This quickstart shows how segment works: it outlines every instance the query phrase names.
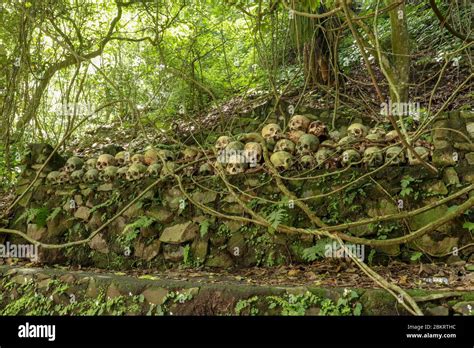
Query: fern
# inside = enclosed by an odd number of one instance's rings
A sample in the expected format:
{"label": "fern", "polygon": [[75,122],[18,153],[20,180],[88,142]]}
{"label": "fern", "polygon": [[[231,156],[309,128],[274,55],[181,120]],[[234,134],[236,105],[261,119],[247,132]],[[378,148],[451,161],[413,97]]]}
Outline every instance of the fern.
{"label": "fern", "polygon": [[43,207],[41,208],[32,208],[25,210],[25,212],[19,216],[15,223],[24,220],[26,221],[26,224],[33,223],[37,224],[38,226],[43,227],[46,225],[47,219],[49,215],[49,211],[47,208]]}
{"label": "fern", "polygon": [[328,238],[324,238],[319,240],[318,241],[314,246],[304,249],[302,255],[303,260],[308,261],[306,262],[311,262],[317,259],[321,259],[321,258],[325,257],[325,253],[326,245],[330,242]]}
{"label": "fern", "polygon": [[141,228],[145,228],[150,226],[156,220],[146,216],[142,216],[132,223],[127,225],[126,225],[118,239],[120,244],[125,247],[129,247],[133,241],[137,237],[139,232]]}
{"label": "fern", "polygon": [[208,233],[209,228],[211,224],[209,220],[207,219],[206,219],[202,221],[199,226],[200,230],[200,236],[203,237]]}
{"label": "fern", "polygon": [[267,216],[267,219],[270,223],[273,230],[276,230],[280,224],[281,224],[287,220],[288,216],[287,210],[281,207],[271,211]]}

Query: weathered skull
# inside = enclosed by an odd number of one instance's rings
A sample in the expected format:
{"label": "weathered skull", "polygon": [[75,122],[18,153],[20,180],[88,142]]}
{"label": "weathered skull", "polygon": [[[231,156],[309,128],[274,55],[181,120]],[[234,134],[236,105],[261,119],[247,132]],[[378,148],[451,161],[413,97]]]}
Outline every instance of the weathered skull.
{"label": "weathered skull", "polygon": [[318,137],[323,137],[327,136],[327,128],[325,124],[321,121],[317,120],[312,122],[311,122],[308,129],[308,133],[314,135]]}
{"label": "weathered skull", "polygon": [[474,138],[474,122],[469,122],[471,123],[467,123],[466,128],[467,131],[469,135],[473,140]]}
{"label": "weathered skull", "polygon": [[97,169],[90,169],[85,173],[84,178],[84,182],[89,183],[95,183],[98,181],[99,173]]}
{"label": "weathered skull", "polygon": [[119,168],[115,166],[109,166],[99,173],[99,180],[107,182],[112,182],[116,178],[117,172]]}
{"label": "weathered skull", "polygon": [[277,151],[279,152],[275,152],[271,155],[270,160],[274,167],[278,170],[286,170],[290,169],[293,164],[293,157],[291,153],[284,151]]}
{"label": "weathered skull", "polygon": [[390,163],[390,165],[395,165],[404,164],[406,161],[405,155],[403,150],[402,147],[396,146],[392,146],[387,149],[385,153],[385,163],[391,162]]}
{"label": "weathered skull", "polygon": [[129,181],[135,181],[140,179],[144,177],[145,173],[146,173],[147,167],[141,163],[134,163],[129,167],[127,172],[126,175],[126,179]]}
{"label": "weathered skull", "polygon": [[284,151],[289,153],[292,154],[295,152],[296,148],[295,144],[291,141],[287,139],[280,139],[276,144],[274,150],[274,152]]}
{"label": "weathered skull", "polygon": [[82,181],[85,173],[83,169],[78,169],[80,170],[73,171],[70,176],[70,181],[73,183],[78,183]]}
{"label": "weathered skull", "polygon": [[150,148],[146,150],[143,157],[143,163],[145,163],[147,165],[152,165],[150,164],[161,162],[158,155],[158,150],[154,148]]}
{"label": "weathered skull", "polygon": [[245,146],[244,145],[242,142],[238,141],[232,141],[226,146],[225,151],[228,152],[233,151],[231,150],[239,151],[243,151]]}
{"label": "weathered skull", "polygon": [[109,154],[103,154],[98,157],[96,167],[99,171],[104,170],[106,167],[115,165],[115,157]]}
{"label": "weathered skull", "polygon": [[172,151],[165,149],[162,149],[158,150],[158,155],[162,157],[165,161],[175,161],[176,158],[174,153]]}
{"label": "weathered skull", "polygon": [[60,171],[60,174],[58,178],[58,183],[61,184],[65,184],[70,182],[70,176],[68,172],[64,171]]}
{"label": "weathered skull", "polygon": [[[430,150],[425,147],[421,146],[418,146],[414,148],[415,152],[420,156],[422,160],[428,160],[430,154]],[[420,161],[413,155],[407,157],[409,157],[409,164],[412,165],[419,165],[420,163]]]}
{"label": "weathered skull", "polygon": [[46,179],[49,184],[57,184],[59,179],[60,173],[59,171],[52,171],[47,175]]}
{"label": "weathered skull", "polygon": [[383,164],[384,163],[383,152],[380,147],[374,146],[372,146],[367,148],[364,152],[363,159],[363,163],[365,163],[368,167],[372,168],[377,167]]}
{"label": "weathered skull", "polygon": [[306,134],[305,132],[297,130],[298,131],[289,131],[287,134],[287,138],[292,141],[292,142],[297,143],[299,139],[302,135]]}
{"label": "weathered skull", "polygon": [[317,151],[319,145],[319,141],[318,137],[312,134],[306,134],[302,136],[301,136],[296,146],[296,150],[299,155],[302,155],[311,154]]}
{"label": "weathered skull", "polygon": [[120,151],[122,152],[118,152],[115,156],[116,163],[118,166],[122,166],[127,165],[130,163],[131,156],[129,152],[127,151]]}
{"label": "weathered skull", "polygon": [[348,149],[342,153],[342,157],[341,162],[343,165],[348,166],[356,163],[361,161],[361,155],[356,150],[352,149]]}
{"label": "weathered skull", "polygon": [[199,153],[199,152],[197,149],[189,147],[187,147],[181,152],[182,156],[182,158],[186,161],[191,161],[198,157]]}
{"label": "weathered skull", "polygon": [[316,162],[315,158],[311,155],[308,154],[301,157],[299,160],[300,165],[305,169],[311,169],[315,167],[316,166]]}
{"label": "weathered skull", "polygon": [[76,156],[73,156],[67,160],[64,170],[68,173],[71,173],[77,170],[83,169],[82,168],[84,163],[83,160]]}
{"label": "weathered skull", "polygon": [[308,117],[301,115],[294,115],[290,120],[289,125],[289,129],[293,131],[298,130],[305,132],[308,130],[308,127],[311,121]]}
{"label": "weathered skull", "polygon": [[348,134],[358,139],[364,138],[367,134],[367,127],[359,123],[354,123],[349,126],[347,130]]}
{"label": "weathered skull", "polygon": [[342,136],[341,137],[341,133],[338,130],[334,130],[334,131],[329,132],[329,136],[333,141],[338,142],[340,141]]}
{"label": "weathered skull", "polygon": [[145,159],[144,155],[140,154],[134,154],[131,158],[131,164],[143,164],[145,163]]}
{"label": "weathered skull", "polygon": [[175,171],[177,166],[175,162],[167,161],[169,162],[165,162],[165,164],[162,169],[160,175],[160,177],[165,177],[165,176],[173,174]]}
{"label": "weathered skull", "polygon": [[232,140],[232,138],[228,136],[220,136],[217,140],[215,146],[215,147],[217,154],[218,154],[227,147],[227,146]]}
{"label": "weathered skull", "polygon": [[126,179],[126,175],[128,171],[129,167],[127,166],[123,167],[121,167],[117,170],[116,177],[121,180],[125,180]]}
{"label": "weathered skull", "polygon": [[244,155],[246,159],[246,162],[254,164],[260,163],[263,157],[263,151],[261,146],[260,143],[254,142],[249,142],[245,144],[244,149]]}
{"label": "weathered skull", "polygon": [[276,141],[282,137],[282,131],[279,125],[274,123],[271,123],[264,126],[261,132],[262,137],[266,140],[272,139]]}
{"label": "weathered skull", "polygon": [[247,166],[246,159],[244,155],[243,155],[235,154],[237,155],[233,155],[229,156],[227,165],[226,166],[226,172],[231,175],[240,174],[240,173],[244,173]]}
{"label": "weathered skull", "polygon": [[87,160],[84,165],[84,170],[87,171],[91,169],[96,169],[97,161],[98,160],[94,158],[90,158],[92,159]]}
{"label": "weathered skull", "polygon": [[206,162],[206,163],[201,164],[198,171],[199,174],[204,176],[205,175],[209,175],[213,174],[213,168],[211,164]]}
{"label": "weathered skull", "polygon": [[385,140],[388,142],[390,142],[394,141],[398,139],[398,134],[396,130],[392,130],[388,132],[387,132],[385,136]]}
{"label": "weathered skull", "polygon": [[353,144],[357,143],[358,139],[353,137],[352,135],[348,135],[339,140],[338,144],[337,142],[337,147],[338,151],[342,151],[342,150],[350,148]]}
{"label": "weathered skull", "polygon": [[334,149],[338,146],[337,145],[333,140],[326,140],[322,142],[321,142],[319,147],[324,147],[332,149]]}
{"label": "weathered skull", "polygon": [[328,149],[330,148],[322,147],[316,152],[316,161],[318,166],[321,166],[333,156],[334,152],[335,151]]}
{"label": "weathered skull", "polygon": [[147,175],[154,178],[159,177],[160,173],[162,169],[162,165],[159,163],[153,163],[155,164],[151,164],[147,169]]}
{"label": "weathered skull", "polygon": [[385,138],[386,133],[384,129],[380,127],[375,127],[369,130],[369,134],[364,138],[370,142],[382,142],[386,139]]}

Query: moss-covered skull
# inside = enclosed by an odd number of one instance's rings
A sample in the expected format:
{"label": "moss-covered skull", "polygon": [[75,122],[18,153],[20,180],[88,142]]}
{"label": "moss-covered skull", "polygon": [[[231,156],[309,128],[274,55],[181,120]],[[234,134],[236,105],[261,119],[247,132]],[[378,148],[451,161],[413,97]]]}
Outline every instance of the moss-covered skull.
{"label": "moss-covered skull", "polygon": [[349,126],[347,130],[348,134],[358,139],[360,139],[364,138],[367,134],[367,127],[360,123],[354,123]]}
{"label": "moss-covered skull", "polygon": [[129,152],[127,151],[119,151],[115,156],[116,163],[118,166],[122,166],[127,165],[130,163],[131,156]]}
{"label": "moss-covered skull", "polygon": [[84,163],[82,159],[76,156],[72,156],[74,157],[69,158],[66,162],[64,169],[67,173],[71,173],[77,170],[81,170],[84,164]]}
{"label": "moss-covered skull", "polygon": [[334,155],[335,151],[330,149],[326,147],[322,147],[316,152],[315,159],[316,157],[316,162],[318,166],[321,166],[326,162]]}
{"label": "moss-covered skull", "polygon": [[99,171],[104,170],[106,167],[115,165],[115,157],[109,154],[103,154],[99,156],[97,160],[96,167]]}
{"label": "moss-covered skull", "polygon": [[64,171],[60,171],[60,174],[58,178],[58,183],[63,184],[69,183],[70,181],[70,174],[68,172]]}
{"label": "moss-covered skull", "polygon": [[196,149],[191,147],[187,147],[181,151],[182,158],[186,161],[191,161],[197,158],[199,154],[199,151]]}
{"label": "moss-covered skull", "polygon": [[270,160],[273,166],[278,170],[287,170],[291,168],[293,164],[293,157],[291,153],[284,151],[277,151],[279,152],[275,152],[271,155]]}
{"label": "moss-covered skull", "polygon": [[144,164],[145,162],[145,158],[143,154],[134,154],[131,158],[131,163],[134,164]]}
{"label": "moss-covered skull", "polygon": [[284,151],[290,153],[290,154],[294,154],[296,149],[296,144],[291,141],[287,139],[282,139],[278,140],[274,148],[274,152]]}
{"label": "moss-covered skull", "polygon": [[84,175],[84,182],[89,183],[96,183],[98,180],[99,175],[99,171],[96,169],[89,169]]}
{"label": "moss-covered skull", "polygon": [[316,121],[311,122],[308,129],[308,133],[314,135],[318,137],[322,137],[327,136],[327,128],[325,124],[321,121],[320,120],[316,120]]}
{"label": "moss-covered skull", "polygon": [[276,141],[277,140],[281,138],[283,133],[279,125],[274,123],[271,123],[264,126],[261,132],[262,137],[266,140],[272,139]]}
{"label": "moss-covered skull", "polygon": [[154,163],[150,165],[149,165],[146,172],[147,176],[155,178],[159,177],[160,174],[162,169],[162,164],[160,163]]}
{"label": "moss-covered skull", "polygon": [[73,183],[78,183],[82,182],[85,172],[83,169],[73,171],[70,175],[70,181]]}
{"label": "moss-covered skull", "polygon": [[353,149],[348,149],[343,152],[341,158],[341,162],[344,166],[348,166],[356,163],[361,161],[361,156],[359,152]]}
{"label": "moss-covered skull", "polygon": [[307,131],[310,123],[311,122],[309,118],[303,115],[294,115],[290,120],[289,125],[289,129],[293,131],[299,130],[305,132]]}
{"label": "moss-covered skull", "polygon": [[398,134],[396,130],[391,130],[385,134],[385,141],[390,142],[398,140]]}
{"label": "moss-covered skull", "polygon": [[302,155],[311,154],[317,151],[319,145],[319,141],[318,137],[312,134],[305,134],[300,137],[296,146],[296,150],[299,155]]}
{"label": "moss-covered skull", "polygon": [[385,153],[385,163],[389,163],[390,161],[390,165],[398,165],[406,163],[406,158],[403,150],[402,147],[398,146],[394,146],[387,148],[387,149]]}
{"label": "moss-covered skull", "polygon": [[237,174],[244,173],[246,168],[248,167],[248,164],[244,155],[240,154],[236,154],[228,157],[227,163],[225,168],[227,173],[231,175],[235,175]]}
{"label": "moss-covered skull", "polygon": [[117,170],[116,177],[121,180],[126,180],[126,175],[128,171],[129,167],[127,166],[123,166],[125,167],[121,167]]}
{"label": "moss-covered skull", "polygon": [[370,142],[381,142],[385,141],[385,137],[386,133],[384,129],[380,127],[375,127],[370,129],[366,137],[364,138]]}
{"label": "moss-covered skull", "polygon": [[307,169],[311,169],[315,167],[316,165],[316,160],[312,155],[308,154],[306,155],[302,155],[304,156],[300,157],[299,162],[302,168]]}
{"label": "moss-covered skull", "polygon": [[228,144],[232,141],[232,138],[228,136],[220,136],[217,140],[214,147],[215,147],[215,149],[218,154],[226,148]]}
{"label": "moss-covered skull", "polygon": [[297,130],[294,131],[289,131],[287,134],[287,138],[296,144],[301,136],[307,133]]}
{"label": "moss-covered skull", "polygon": [[175,161],[176,159],[176,157],[173,151],[166,149],[159,149],[158,152],[158,156],[163,158],[166,161]]}
{"label": "moss-covered skull", "polygon": [[245,144],[244,149],[244,154],[248,163],[249,163],[253,166],[262,161],[263,156],[263,152],[262,147],[260,143],[254,142],[249,142]]}
{"label": "moss-covered skull", "polygon": [[87,171],[92,169],[96,169],[97,161],[97,159],[93,158],[91,158],[87,160],[84,165],[84,170]]}
{"label": "moss-covered skull", "polygon": [[209,175],[213,174],[213,168],[211,164],[206,162],[206,163],[201,164],[198,171],[199,175]]}
{"label": "moss-covered skull", "polygon": [[111,182],[115,180],[117,173],[117,172],[119,168],[115,166],[109,166],[99,173],[99,180],[107,182]]}
{"label": "moss-covered skull", "polygon": [[[429,159],[430,151],[428,148],[422,146],[418,146],[414,148],[415,152],[420,156],[422,160],[426,160],[425,161]],[[419,160],[412,154],[413,155],[409,156],[409,164],[412,165],[417,165],[421,164]]]}
{"label": "moss-covered skull", "polygon": [[133,163],[128,169],[126,175],[126,179],[129,181],[134,181],[142,179],[145,175],[147,168],[146,166],[141,163]]}
{"label": "moss-covered skull", "polygon": [[161,162],[158,155],[158,150],[152,147],[150,148],[148,148],[143,155],[143,160],[144,164],[148,165],[152,165],[150,164]]}
{"label": "moss-covered skull", "polygon": [[383,150],[379,147],[375,146],[372,146],[367,148],[364,152],[363,159],[363,163],[365,163],[368,167],[373,168],[377,167],[383,164],[384,162],[383,154]]}
{"label": "moss-covered skull", "polygon": [[46,179],[49,184],[57,184],[60,182],[58,182],[60,174],[60,172],[58,171],[52,171],[47,175]]}
{"label": "moss-covered skull", "polygon": [[177,164],[175,162],[171,161],[166,161],[164,164],[160,174],[160,177],[163,178],[169,175],[174,174],[177,168]]}

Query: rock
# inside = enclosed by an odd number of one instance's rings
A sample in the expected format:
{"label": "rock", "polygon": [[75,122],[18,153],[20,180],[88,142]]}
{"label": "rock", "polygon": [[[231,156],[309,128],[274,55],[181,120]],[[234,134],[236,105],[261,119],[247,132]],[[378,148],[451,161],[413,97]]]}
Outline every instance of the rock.
{"label": "rock", "polygon": [[474,122],[469,122],[468,124],[467,122],[466,129],[469,135],[473,140],[474,138]]}
{"label": "rock", "polygon": [[167,289],[158,287],[152,286],[143,291],[142,294],[144,296],[146,301],[151,304],[157,305],[161,305],[164,303],[169,292]]}
{"label": "rock", "polygon": [[408,219],[410,226],[412,230],[417,230],[426,225],[436,220],[445,215],[448,211],[448,207],[445,205],[441,205],[434,208],[414,216]]}
{"label": "rock", "polygon": [[206,205],[215,201],[217,197],[217,193],[212,191],[203,191],[205,192],[199,191],[197,191],[192,194],[193,201],[194,200],[202,204]]}
{"label": "rock", "polygon": [[117,286],[113,283],[112,284],[111,283],[107,289],[106,296],[109,299],[111,299],[122,296],[121,292],[120,291]]}
{"label": "rock", "polygon": [[243,215],[245,212],[244,208],[238,203],[227,203],[222,206],[222,210],[226,213],[234,215]]}
{"label": "rock", "polygon": [[442,167],[447,166],[452,166],[456,164],[452,151],[436,150],[433,153],[432,160],[434,165]]}
{"label": "rock", "polygon": [[398,245],[391,245],[387,246],[383,246],[374,248],[377,250],[377,251],[390,256],[396,256],[400,254],[400,246]]}
{"label": "rock", "polygon": [[171,209],[172,210],[178,210],[180,207],[181,201],[185,201],[186,199],[185,197],[179,188],[175,187],[172,188],[165,192],[163,200],[167,207]]}
{"label": "rock", "polygon": [[434,256],[438,255],[441,256],[453,251],[454,247],[458,247],[459,238],[455,237],[447,237],[447,236],[440,240],[436,240],[432,238],[430,234],[426,234],[421,237],[414,240],[412,244],[414,248],[416,248],[430,255]]}
{"label": "rock", "polygon": [[13,282],[20,285],[24,285],[28,283],[33,281],[33,276],[30,274],[18,274],[11,279],[11,282]]}
{"label": "rock", "polygon": [[79,206],[80,206],[84,204],[84,201],[82,196],[83,195],[78,194],[74,195],[74,199],[78,207]]}
{"label": "rock", "polygon": [[188,222],[171,226],[164,229],[160,237],[160,241],[164,243],[175,244],[180,244],[194,239],[197,235],[199,228],[197,225],[190,221]]}
{"label": "rock", "polygon": [[221,222],[227,226],[227,227],[232,234],[237,232],[241,227],[245,225],[243,222],[232,220],[225,220]]}
{"label": "rock", "polygon": [[39,281],[37,284],[38,289],[46,289],[49,285],[52,280],[53,279],[46,279]]}
{"label": "rock", "polygon": [[352,234],[357,237],[361,237],[373,235],[376,233],[376,225],[374,224],[366,224],[368,225],[364,225],[356,226],[348,228],[348,231]]}
{"label": "rock", "polygon": [[92,231],[96,230],[98,228],[103,224],[102,219],[102,214],[98,211],[94,211],[96,212],[92,213],[92,217],[90,219],[88,223],[88,225]]}
{"label": "rock", "polygon": [[233,265],[233,261],[230,255],[224,252],[220,252],[215,254],[214,254],[207,258],[206,265],[206,266],[211,267],[226,269],[230,269]]}
{"label": "rock", "polygon": [[148,261],[150,261],[157,256],[160,252],[161,247],[161,243],[159,240],[155,240],[149,245],[144,245],[146,244],[142,241],[137,241],[134,246],[134,255],[139,258]]}
{"label": "rock", "polygon": [[27,235],[35,240],[40,241],[44,241],[44,240],[47,235],[47,229],[44,227],[40,227],[36,224],[28,224],[27,227]]}
{"label": "rock", "polygon": [[242,234],[240,233],[234,233],[230,238],[227,243],[227,251],[235,258],[243,258],[246,253],[247,250],[247,246],[244,238]]}
{"label": "rock", "polygon": [[65,233],[72,225],[72,221],[69,219],[64,218],[63,214],[59,213],[55,218],[51,219],[46,222],[47,226],[48,234],[48,238],[53,238],[61,235]]}
{"label": "rock", "polygon": [[102,184],[97,187],[97,191],[101,192],[105,192],[112,191],[113,189],[113,184],[111,183],[106,183]]}
{"label": "rock", "polygon": [[442,181],[436,181],[428,183],[427,183],[423,185],[424,190],[428,193],[434,195],[445,195],[449,192],[448,191],[445,185]]}
{"label": "rock", "polygon": [[474,272],[474,264],[467,264],[465,267],[466,270],[472,272]]}
{"label": "rock", "polygon": [[448,316],[449,314],[449,308],[442,306],[437,306],[435,307],[429,308],[426,310],[426,314],[432,316]]}
{"label": "rock", "polygon": [[474,301],[462,301],[464,302],[459,302],[455,304],[452,308],[454,312],[459,313],[466,316],[470,316],[474,314]]}
{"label": "rock", "polygon": [[123,217],[121,216],[119,217],[110,223],[108,231],[114,231],[114,234],[120,234],[124,231],[126,224],[127,226],[126,219]]}
{"label": "rock", "polygon": [[191,249],[193,257],[199,262],[203,262],[206,258],[208,251],[209,238],[200,238],[195,240],[191,246]]}
{"label": "rock", "polygon": [[130,219],[131,218],[143,215],[143,212],[142,207],[143,203],[141,202],[136,202],[125,211],[123,215],[128,218]]}
{"label": "rock", "polygon": [[376,200],[375,204],[370,204],[370,202],[368,203],[372,206],[368,208],[367,213],[369,217],[374,217],[386,215],[394,214],[398,213],[398,209],[396,204],[392,201],[389,200],[385,198],[381,198],[383,199]]}
{"label": "rock", "polygon": [[76,279],[73,274],[68,273],[59,277],[59,280],[64,283],[69,284],[71,285],[75,283]]}
{"label": "rock", "polygon": [[101,233],[97,233],[88,243],[89,247],[92,249],[105,254],[109,253],[109,249],[106,241],[103,237]]}
{"label": "rock", "polygon": [[445,140],[435,140],[433,145],[436,150],[448,150],[451,148],[451,144],[449,141]]}
{"label": "rock", "polygon": [[460,116],[466,120],[466,122],[469,121],[474,121],[474,111],[465,110],[461,110],[463,111],[460,111]]}
{"label": "rock", "polygon": [[465,155],[465,157],[469,165],[474,165],[474,152],[470,152]]}
{"label": "rock", "polygon": [[174,217],[174,213],[167,209],[163,207],[154,207],[149,210],[145,212],[145,215],[154,219],[159,222],[164,224],[172,222]]}
{"label": "rock", "polygon": [[80,206],[77,210],[74,215],[74,217],[85,221],[88,221],[92,210],[84,206]]}
{"label": "rock", "polygon": [[447,168],[446,168],[443,174],[443,180],[447,187],[453,185],[455,186],[460,184],[460,181],[456,171],[453,167],[449,167]]}
{"label": "rock", "polygon": [[166,244],[167,245],[163,245],[163,253],[165,260],[173,262],[179,262],[183,261],[184,257],[184,249],[182,246],[178,245],[174,245]]}

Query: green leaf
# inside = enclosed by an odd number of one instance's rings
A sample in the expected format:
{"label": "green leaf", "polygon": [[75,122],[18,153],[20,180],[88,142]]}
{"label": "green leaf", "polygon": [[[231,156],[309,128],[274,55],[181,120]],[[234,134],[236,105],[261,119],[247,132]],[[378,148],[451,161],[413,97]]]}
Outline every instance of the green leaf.
{"label": "green leaf", "polygon": [[206,235],[207,235],[209,228],[211,224],[209,220],[207,219],[206,219],[202,221],[199,226],[200,228],[200,236],[203,237]]}
{"label": "green leaf", "polygon": [[416,252],[412,253],[412,254],[410,258],[411,261],[416,261],[420,259],[423,254],[422,252]]}
{"label": "green leaf", "polygon": [[472,233],[474,232],[474,222],[466,222],[463,224],[463,228],[467,229],[468,230]]}

